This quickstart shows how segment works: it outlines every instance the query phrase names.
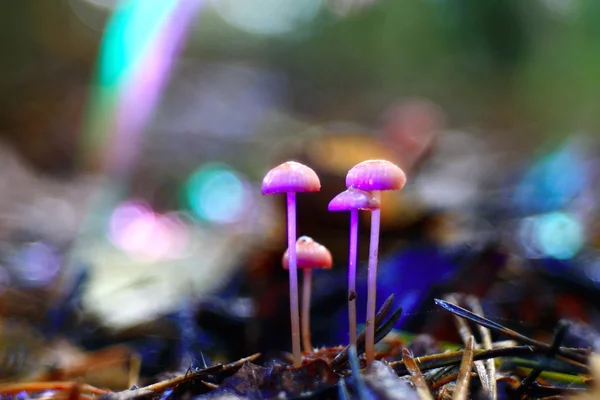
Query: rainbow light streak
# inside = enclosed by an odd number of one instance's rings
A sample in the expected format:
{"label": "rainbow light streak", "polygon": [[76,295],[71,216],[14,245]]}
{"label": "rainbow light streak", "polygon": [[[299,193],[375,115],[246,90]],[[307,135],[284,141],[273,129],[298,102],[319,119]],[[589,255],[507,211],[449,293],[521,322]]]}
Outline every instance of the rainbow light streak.
{"label": "rainbow light streak", "polygon": [[[83,142],[82,156],[85,163],[95,162],[100,158],[104,168],[109,174],[124,177],[135,159],[135,153],[140,135],[154,108],[163,89],[174,61],[182,46],[184,37],[197,11],[204,2],[203,0],[124,0],[119,3],[107,25],[100,52],[96,85],[89,106]],[[103,154],[108,150],[108,155]]]}
{"label": "rainbow light streak", "polygon": [[[185,35],[205,0],[121,0],[107,25],[100,52],[95,85],[88,102],[84,130],[80,145],[79,162],[87,166],[100,167],[108,178],[93,197],[89,209],[80,227],[79,237],[94,235],[105,229],[104,216],[112,211],[116,203],[120,200],[129,177],[131,166],[135,161],[139,138],[158,100],[178,52],[182,46]],[[69,264],[74,262],[73,258],[79,247],[85,247],[78,239],[72,249]]]}

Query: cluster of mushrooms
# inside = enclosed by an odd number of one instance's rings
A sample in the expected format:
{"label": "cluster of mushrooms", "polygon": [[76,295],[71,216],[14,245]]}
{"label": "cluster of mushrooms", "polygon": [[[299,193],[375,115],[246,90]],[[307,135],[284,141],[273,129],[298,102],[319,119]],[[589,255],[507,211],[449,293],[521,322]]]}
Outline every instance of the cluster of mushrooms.
{"label": "cluster of mushrooms", "polygon": [[[351,211],[349,257],[349,278],[348,293],[350,337],[350,345],[356,346],[356,271],[358,224],[358,210],[372,210],[368,274],[368,292],[366,326],[366,360],[369,365],[374,359],[374,345],[376,298],[376,284],[380,218],[380,191],[400,190],[406,182],[406,176],[399,167],[386,160],[366,160],[349,169],[346,179],[347,190],[339,194],[331,200],[328,207],[329,211]],[[332,258],[328,250],[307,236],[303,236],[296,241],[296,192],[316,192],[320,190],[320,181],[317,175],[311,168],[293,161],[288,161],[272,169],[262,180],[262,194],[287,193],[287,230],[288,248],[283,257],[283,267],[289,270],[293,362],[295,367],[301,367],[302,357],[300,343],[300,325],[298,305],[298,286],[297,269],[301,268],[304,272],[303,288],[302,331],[303,344],[306,352],[311,352],[309,320],[311,282],[311,268],[331,268]]]}

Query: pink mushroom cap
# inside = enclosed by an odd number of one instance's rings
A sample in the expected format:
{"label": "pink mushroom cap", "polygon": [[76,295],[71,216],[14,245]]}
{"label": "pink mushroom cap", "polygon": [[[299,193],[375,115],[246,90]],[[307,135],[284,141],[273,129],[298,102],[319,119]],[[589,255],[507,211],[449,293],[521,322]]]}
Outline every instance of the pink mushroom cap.
{"label": "pink mushroom cap", "polygon": [[[315,241],[310,236],[302,236],[296,241],[297,261],[297,268],[313,268],[332,269],[332,256],[330,252],[326,247]],[[288,258],[288,250],[286,250],[282,259],[283,269],[289,269]]]}
{"label": "pink mushroom cap", "polygon": [[380,201],[375,198],[372,193],[352,187],[340,193],[331,200],[328,206],[329,211],[339,211],[362,210],[374,210],[380,208]]}
{"label": "pink mushroom cap", "polygon": [[316,173],[310,168],[297,162],[292,161],[288,161],[274,168],[267,173],[262,182],[262,194],[268,194],[294,192],[316,192],[320,190],[320,181]]}
{"label": "pink mushroom cap", "polygon": [[356,188],[367,191],[377,191],[398,190],[402,189],[406,182],[406,177],[403,171],[397,165],[385,160],[368,160],[360,163],[351,168],[348,173],[346,179],[346,186]]}

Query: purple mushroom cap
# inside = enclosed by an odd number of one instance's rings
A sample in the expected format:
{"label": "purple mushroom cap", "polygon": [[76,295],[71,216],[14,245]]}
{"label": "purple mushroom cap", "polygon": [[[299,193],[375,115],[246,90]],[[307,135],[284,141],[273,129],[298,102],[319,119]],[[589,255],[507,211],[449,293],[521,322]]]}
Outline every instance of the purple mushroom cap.
{"label": "purple mushroom cap", "polygon": [[329,211],[339,211],[362,210],[372,210],[380,208],[380,202],[369,192],[352,187],[350,187],[345,191],[340,193],[331,200],[328,206]]}
{"label": "purple mushroom cap", "polygon": [[288,161],[270,170],[264,178],[262,184],[262,194],[268,194],[294,192],[316,192],[320,190],[320,181],[316,173],[310,168],[297,162],[292,161]]}
{"label": "purple mushroom cap", "polygon": [[351,168],[346,177],[346,186],[356,188],[367,191],[373,191],[400,190],[406,182],[406,177],[403,171],[397,165],[385,160],[368,160],[360,163]]}

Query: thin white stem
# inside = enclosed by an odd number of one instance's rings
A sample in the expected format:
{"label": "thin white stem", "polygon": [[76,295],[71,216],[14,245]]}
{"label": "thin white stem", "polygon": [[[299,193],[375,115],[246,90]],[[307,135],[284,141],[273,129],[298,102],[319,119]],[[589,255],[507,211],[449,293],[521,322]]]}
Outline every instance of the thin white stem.
{"label": "thin white stem", "polygon": [[348,268],[348,301],[349,323],[349,342],[351,346],[356,346],[357,335],[356,320],[356,304],[357,300],[356,287],[357,246],[358,226],[358,210],[351,210],[350,238]]}
{"label": "thin white stem", "polygon": [[310,314],[311,292],[312,273],[312,269],[308,268],[303,268],[303,280],[302,284],[303,286],[301,318],[302,318],[301,323],[302,343],[304,350],[304,352],[308,353],[312,352],[313,347],[311,342],[310,323]]}
{"label": "thin white stem", "polygon": [[[375,335],[375,326],[374,326],[376,306],[376,284],[377,274],[378,252],[379,235],[380,225],[380,209],[372,210],[370,246],[368,272],[368,297],[367,304],[365,350],[367,365],[371,364],[375,357],[374,341]],[[372,191],[373,196],[376,200],[380,200],[380,191]]]}
{"label": "thin white stem", "polygon": [[290,294],[290,309],[291,317],[292,345],[293,363],[296,368],[300,367],[302,363],[302,357],[300,343],[300,329],[298,305],[298,285],[297,268],[296,245],[296,196],[295,192],[287,192],[288,242],[288,258],[289,272]]}

